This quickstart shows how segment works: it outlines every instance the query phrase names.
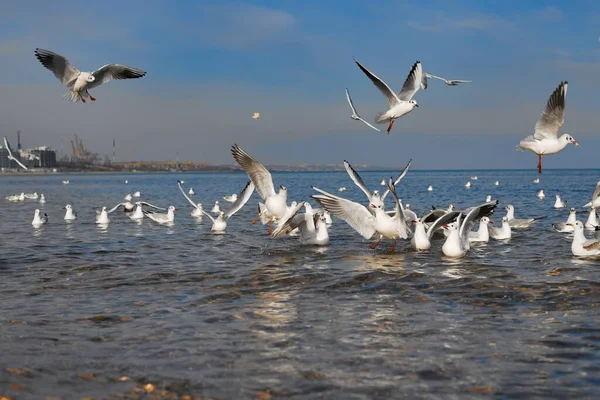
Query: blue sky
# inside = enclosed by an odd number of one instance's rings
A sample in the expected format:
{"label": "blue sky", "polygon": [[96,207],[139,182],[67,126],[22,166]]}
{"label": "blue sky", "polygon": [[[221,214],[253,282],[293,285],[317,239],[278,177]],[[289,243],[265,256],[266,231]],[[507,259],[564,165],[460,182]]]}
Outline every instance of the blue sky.
{"label": "blue sky", "polygon": [[[70,146],[70,140],[76,132],[90,150],[111,155],[112,137],[118,139],[117,159],[173,160],[178,151],[180,159],[231,164],[230,145],[235,142],[266,163],[314,163],[339,164],[346,158],[354,164],[401,166],[412,157],[414,169],[463,168],[535,168],[536,155],[514,151],[519,140],[530,134],[551,92],[562,79],[570,81],[564,129],[582,143],[545,159],[545,168],[597,167],[596,155],[600,140],[596,134],[600,63],[600,5],[593,1],[553,2],[512,1],[420,1],[337,1],[317,2],[295,1],[153,1],[103,2],[103,8],[80,2],[10,1],[0,4],[3,22],[0,26],[0,130],[10,138],[21,128],[24,145]],[[391,135],[379,134],[350,119],[343,88],[348,87],[361,115],[370,120],[387,106],[385,100],[352,61],[353,56],[398,90],[416,59],[421,61],[425,71],[448,78],[473,79],[473,83],[451,88],[438,81],[414,95],[421,107],[397,121]],[[72,104],[60,98],[64,88],[32,55],[36,46],[64,54],[79,70],[90,71],[112,61],[145,69],[149,75],[136,81],[112,82],[92,91],[98,101],[92,104]],[[250,118],[254,111],[262,113],[259,121]]]}

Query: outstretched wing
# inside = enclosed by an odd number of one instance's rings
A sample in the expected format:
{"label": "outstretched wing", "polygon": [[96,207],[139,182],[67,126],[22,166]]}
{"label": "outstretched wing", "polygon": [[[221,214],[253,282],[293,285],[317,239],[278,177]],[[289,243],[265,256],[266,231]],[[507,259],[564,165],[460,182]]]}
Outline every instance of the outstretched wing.
{"label": "outstretched wing", "polygon": [[366,195],[369,200],[370,201],[372,194],[372,193],[366,186],[364,182],[360,176],[353,168],[349,163],[348,161],[344,160],[344,166],[348,174],[352,180]]}
{"label": "outstretched wing", "polygon": [[461,213],[458,211],[452,211],[445,214],[441,216],[428,228],[427,232],[427,236],[430,241],[436,230],[438,230],[443,225],[451,222],[458,217]]}
{"label": "outstretched wing", "polygon": [[140,204],[154,208],[160,210],[167,210],[167,209],[162,207],[156,206],[147,202],[140,202]]}
{"label": "outstretched wing", "polygon": [[136,68],[117,64],[107,64],[91,73],[95,78],[94,82],[89,83],[87,87],[90,89],[113,80],[135,79],[140,78],[146,75],[146,72]]}
{"label": "outstretched wing", "polygon": [[421,64],[418,60],[412,67],[410,72],[401,90],[398,95],[399,100],[407,101],[411,100],[414,95],[420,88],[422,83],[422,79],[423,73]]}
{"label": "outstretched wing", "polygon": [[233,144],[231,151],[233,156],[236,161],[246,172],[254,184],[258,193],[265,201],[267,197],[276,195],[274,188],[272,177],[269,171],[261,164],[249,155],[236,144]]}
{"label": "outstretched wing", "polygon": [[[407,164],[400,174],[393,183],[394,187],[395,186],[401,181],[408,171],[412,163],[412,158]],[[390,191],[389,190],[389,189],[386,189],[381,198],[383,202]]]}
{"label": "outstretched wing", "polygon": [[312,197],[326,210],[347,222],[350,226],[367,239],[371,238],[376,231],[375,226],[375,217],[364,206],[346,199],[342,198],[313,187],[313,188],[323,194],[313,195]]}
{"label": "outstretched wing", "polygon": [[242,191],[241,191],[236,200],[231,207],[224,215],[226,219],[230,218],[232,216],[244,206],[250,198],[255,188],[255,186],[252,181],[249,181]]}
{"label": "outstretched wing", "polygon": [[397,218],[397,227],[399,236],[405,240],[408,236],[408,227],[405,220],[404,216],[403,207],[402,207],[395,191],[395,188],[391,176],[387,185],[388,189],[392,194],[394,198],[396,205],[396,211],[395,218]]}
{"label": "outstretched wing", "polygon": [[68,86],[72,85],[81,72],[70,64],[68,60],[64,57],[51,51],[38,48],[36,48],[34,53],[36,57],[44,67],[48,69],[64,84]]}
{"label": "outstretched wing", "polygon": [[400,99],[398,97],[390,88],[386,83],[363,66],[356,60],[354,60],[358,66],[367,76],[372,82],[381,92],[386,98],[388,102],[389,107],[391,108],[398,103]]}
{"label": "outstretched wing", "polygon": [[183,195],[186,199],[194,208],[199,209],[202,211],[202,209],[198,207],[198,205],[192,201],[192,200],[185,192],[182,186],[181,181],[178,180],[177,183],[179,189]]}
{"label": "outstretched wing", "polygon": [[345,89],[347,100],[352,110],[353,116],[359,117],[358,116],[358,114],[349,94],[349,92],[347,88]]}
{"label": "outstretched wing", "polygon": [[469,233],[472,229],[476,221],[484,216],[490,215],[494,210],[498,204],[498,200],[494,200],[489,202],[484,203],[471,209],[465,218],[459,230],[459,236],[463,243],[468,242]]}
{"label": "outstretched wing", "polygon": [[564,120],[568,82],[565,81],[560,83],[550,97],[544,111],[536,123],[534,137],[536,140],[549,139],[554,139],[558,138],[558,133],[564,122]]}

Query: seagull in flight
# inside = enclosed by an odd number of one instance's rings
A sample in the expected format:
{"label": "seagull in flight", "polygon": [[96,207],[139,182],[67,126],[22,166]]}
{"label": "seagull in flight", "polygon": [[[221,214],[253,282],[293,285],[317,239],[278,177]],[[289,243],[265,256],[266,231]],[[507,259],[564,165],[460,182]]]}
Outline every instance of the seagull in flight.
{"label": "seagull in flight", "polygon": [[[424,73],[425,77],[427,78],[431,78],[438,79],[443,81],[449,86],[456,86],[460,84],[461,83],[470,83],[473,81],[469,80],[453,80],[447,79],[433,75],[428,73]],[[425,87],[426,89],[426,85],[425,83]]]}
{"label": "seagull in flight", "polygon": [[8,154],[7,158],[10,160],[15,161],[18,165],[22,167],[23,169],[28,170],[28,168],[13,156],[12,152],[8,143],[8,141],[6,137],[4,137],[4,141],[5,149],[7,150]]}
{"label": "seagull in flight", "polygon": [[92,97],[88,90],[113,80],[133,79],[140,78],[146,75],[146,72],[139,69],[128,66],[117,64],[107,64],[92,72],[82,72],[70,64],[68,60],[63,56],[47,50],[36,48],[35,55],[42,65],[49,70],[65,85],[70,89],[62,96],[73,102],[81,101],[85,104],[85,98],[89,97],[92,102],[97,99]]}
{"label": "seagull in flight", "polygon": [[548,154],[555,154],[561,151],[570,143],[579,146],[579,143],[570,135],[565,133],[559,137],[558,133],[564,122],[568,82],[563,81],[559,85],[551,95],[544,111],[536,123],[535,128],[535,133],[522,140],[516,148],[518,152],[528,150],[538,155],[538,172],[542,174],[542,156]]}
{"label": "seagull in flight", "polygon": [[365,120],[359,116],[354,105],[350,96],[349,93],[348,89],[346,87],[346,97],[349,104],[351,108],[352,112],[351,119],[361,121],[365,124],[371,128],[379,132],[380,130],[369,123]]}
{"label": "seagull in flight", "polygon": [[418,60],[413,66],[400,92],[397,95],[386,83],[355,60],[356,64],[367,76],[372,82],[382,93],[388,101],[389,109],[385,112],[379,114],[376,120],[377,124],[389,121],[387,132],[389,134],[396,119],[411,112],[415,107],[419,107],[418,103],[411,99],[422,86],[422,77],[423,73],[421,64]]}

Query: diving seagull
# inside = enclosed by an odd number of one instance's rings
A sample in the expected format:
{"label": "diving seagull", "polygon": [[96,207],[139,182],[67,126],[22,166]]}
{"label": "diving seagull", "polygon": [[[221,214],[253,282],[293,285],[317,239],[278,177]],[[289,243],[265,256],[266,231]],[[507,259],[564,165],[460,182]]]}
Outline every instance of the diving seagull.
{"label": "diving seagull", "polygon": [[15,161],[18,165],[22,167],[23,169],[28,170],[28,168],[13,156],[10,146],[6,137],[4,137],[4,144],[8,154],[7,158],[10,160]]}
{"label": "diving seagull", "polygon": [[565,133],[559,137],[559,131],[564,122],[568,82],[565,81],[560,83],[550,97],[544,111],[536,123],[535,128],[535,133],[525,138],[516,146],[517,151],[523,151],[528,150],[538,155],[538,172],[542,174],[542,155],[555,154],[561,151],[570,143],[579,146],[579,143],[570,135]]}
{"label": "diving seagull", "polygon": [[422,83],[422,77],[423,73],[421,64],[418,60],[413,66],[401,90],[397,95],[387,84],[355,60],[356,63],[372,82],[382,93],[388,101],[389,109],[385,112],[379,114],[376,120],[377,123],[383,123],[389,121],[387,132],[389,134],[396,119],[411,112],[415,107],[419,107],[418,103],[411,99],[421,87]]}
{"label": "diving seagull", "polygon": [[97,100],[89,94],[88,90],[113,80],[133,79],[140,78],[146,75],[146,72],[139,69],[123,65],[115,64],[107,64],[92,72],[81,72],[77,68],[73,67],[65,57],[48,50],[36,48],[35,55],[42,65],[53,73],[69,90],[64,93],[63,97],[73,102],[81,101],[85,104],[85,98],[89,97],[91,101]]}
{"label": "diving seagull", "polygon": [[380,130],[370,124],[365,120],[359,116],[349,94],[349,92],[347,88],[346,89],[346,94],[347,100],[351,108],[352,112],[351,118],[354,120],[361,121],[368,126],[373,129],[379,132]]}
{"label": "diving seagull", "polygon": [[225,232],[227,225],[227,220],[231,217],[243,207],[247,202],[250,198],[255,188],[254,184],[250,180],[238,196],[236,201],[232,205],[230,209],[226,212],[220,211],[217,217],[213,218],[209,213],[202,211],[213,223],[211,230],[213,232]]}

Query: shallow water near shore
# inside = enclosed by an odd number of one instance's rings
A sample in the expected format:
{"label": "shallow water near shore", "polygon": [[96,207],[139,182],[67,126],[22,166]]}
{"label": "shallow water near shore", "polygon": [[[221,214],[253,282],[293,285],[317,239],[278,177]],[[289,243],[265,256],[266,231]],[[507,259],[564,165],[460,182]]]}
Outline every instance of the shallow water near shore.
{"label": "shallow water near shore", "polygon": [[[474,245],[466,258],[454,261],[441,254],[442,239],[434,242],[430,252],[414,252],[406,241],[399,243],[394,254],[390,254],[391,242],[384,240],[377,250],[337,217],[330,229],[331,245],[326,247],[300,247],[297,238],[270,239],[264,226],[248,224],[256,215],[258,195],[254,194],[247,206],[229,220],[227,234],[211,235],[209,219],[197,220],[190,216],[191,208],[175,186],[178,178],[197,191],[193,198],[209,210],[216,199],[226,209],[222,196],[239,192],[248,180],[245,174],[237,173],[0,176],[0,339],[0,394],[16,398],[165,398],[188,395],[211,398],[342,398],[346,399],[407,398],[594,398],[600,397],[600,261],[572,257],[569,235],[552,231],[551,223],[566,220],[569,209],[553,210],[554,196],[559,194],[578,210],[579,219],[585,222],[588,213],[581,206],[590,200],[600,170],[544,171],[539,185],[531,183],[538,175],[533,171],[410,171],[398,188],[398,195],[419,214],[452,203],[458,208],[482,203],[488,194],[501,202],[492,219],[498,225],[506,204],[514,204],[517,217],[548,216],[529,229],[513,231],[513,239]],[[365,204],[365,196],[343,172],[273,173],[275,184],[287,186],[290,200],[310,200],[313,185]],[[115,211],[107,228],[94,224],[95,210],[121,202],[125,194],[140,190],[142,200],[164,207],[175,205],[178,209],[173,226],[161,226],[146,218],[138,223]],[[397,171],[360,172],[370,188],[380,188],[379,181],[397,175]],[[13,203],[3,199],[9,194],[35,192],[46,194],[46,205],[33,200]],[[35,207],[48,214],[51,222],[37,229],[30,225]],[[78,214],[77,221],[64,222],[64,205],[71,204]],[[547,194],[543,201],[534,196],[542,188]],[[463,186],[473,175],[471,190]],[[339,194],[340,185],[350,190]]]}

